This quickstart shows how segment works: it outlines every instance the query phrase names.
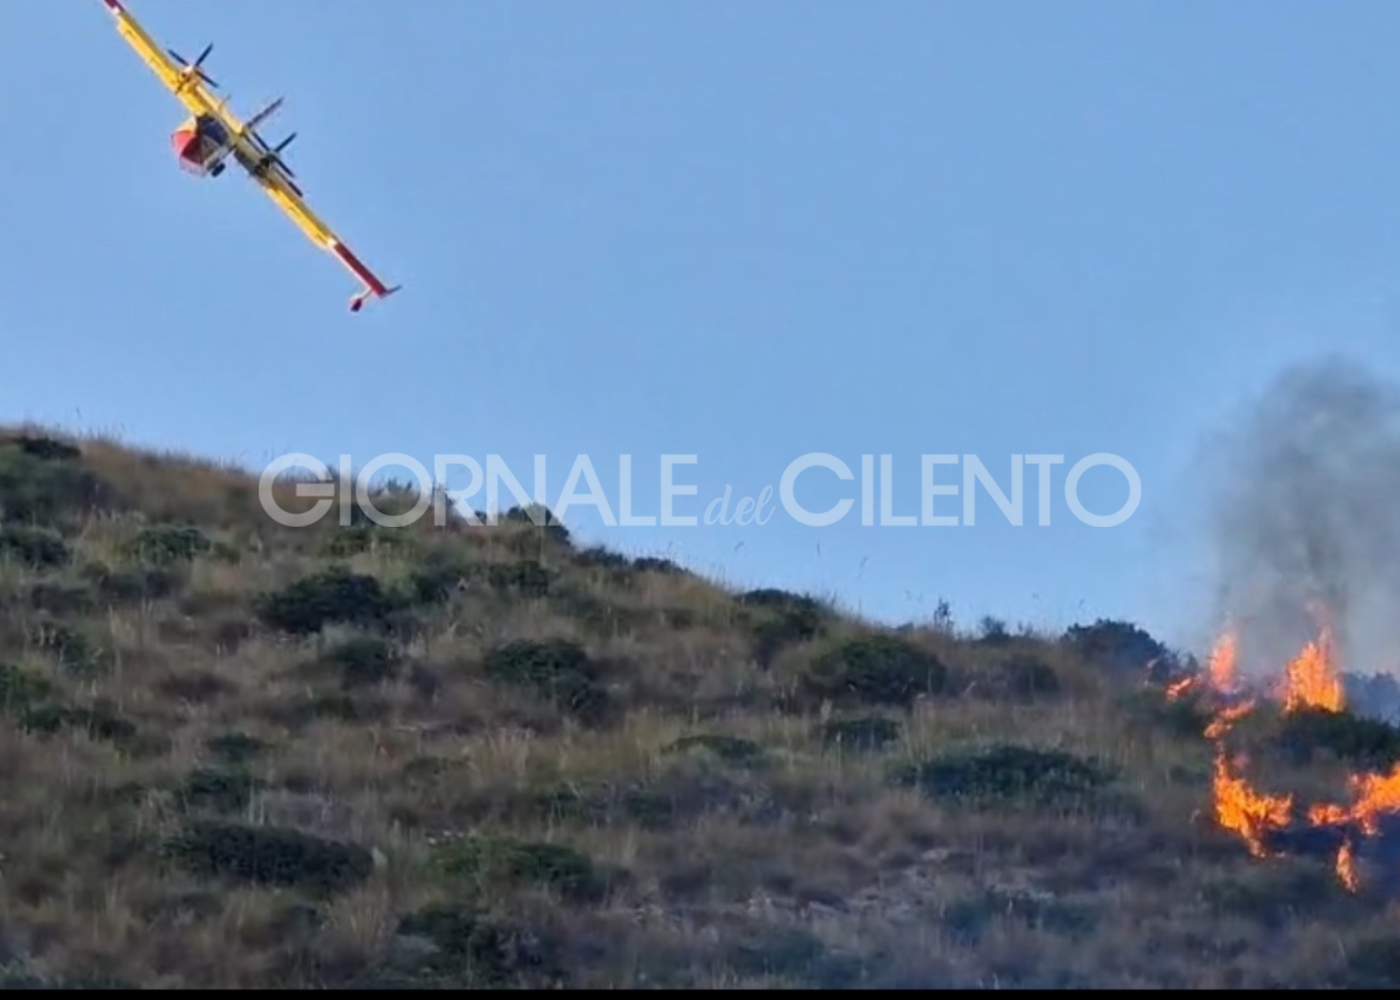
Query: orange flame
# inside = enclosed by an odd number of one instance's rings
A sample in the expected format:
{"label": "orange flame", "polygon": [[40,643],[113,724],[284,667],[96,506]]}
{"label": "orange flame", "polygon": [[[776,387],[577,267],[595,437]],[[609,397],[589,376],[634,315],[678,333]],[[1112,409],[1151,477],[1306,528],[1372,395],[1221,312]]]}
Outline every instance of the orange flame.
{"label": "orange flame", "polygon": [[1350,817],[1356,820],[1367,834],[1373,837],[1379,830],[1378,820],[1381,814],[1400,811],[1400,764],[1388,774],[1366,774],[1352,777],[1350,784],[1357,801],[1350,811]]}
{"label": "orange flame", "polygon": [[1177,700],[1186,693],[1197,685],[1199,679],[1194,676],[1188,676],[1175,681],[1166,688],[1166,697],[1170,700]]}
{"label": "orange flame", "polygon": [[1212,651],[1211,658],[1204,675],[1189,675],[1171,683],[1164,691],[1168,700],[1177,700],[1189,692],[1205,685],[1210,692],[1223,695],[1232,695],[1239,689],[1236,668],[1236,639],[1232,631],[1227,631]]}
{"label": "orange flame", "polygon": [[[1388,774],[1367,774],[1352,776],[1349,782],[1355,801],[1352,806],[1326,805],[1315,806],[1309,813],[1309,820],[1318,825],[1355,822],[1368,837],[1379,834],[1379,816],[1400,811],[1400,764]],[[1354,847],[1347,841],[1339,850],[1335,866],[1338,877],[1349,892],[1357,891],[1358,881],[1354,863]]]}
{"label": "orange flame", "polygon": [[1203,733],[1209,741],[1217,742],[1223,738],[1237,721],[1245,716],[1255,708],[1255,702],[1253,700],[1223,707],[1212,720]]}
{"label": "orange flame", "polygon": [[1233,630],[1228,630],[1222,637],[1213,650],[1207,672],[1212,689],[1219,693],[1226,694],[1233,694],[1238,689],[1237,664],[1237,638]]}
{"label": "orange flame", "polygon": [[[1268,795],[1257,791],[1239,771],[1245,763],[1238,759],[1232,769],[1222,742],[1235,724],[1254,709],[1256,701],[1234,702],[1231,696],[1242,691],[1237,666],[1238,640],[1233,630],[1227,630],[1213,649],[1209,665],[1203,676],[1173,685],[1167,697],[1177,697],[1190,687],[1203,684],[1227,700],[1217,708],[1203,735],[1215,745],[1213,795],[1216,819],[1221,827],[1240,836],[1254,858],[1266,857],[1265,837],[1270,831],[1284,829],[1294,821],[1294,795]],[[1314,609],[1319,622],[1318,639],[1305,645],[1299,656],[1287,665],[1278,692],[1285,713],[1311,708],[1340,713],[1346,703],[1333,643],[1333,634],[1321,609]],[[1351,805],[1321,804],[1310,807],[1304,821],[1319,826],[1354,825],[1367,836],[1377,835],[1380,815],[1400,812],[1400,764],[1388,774],[1369,774],[1350,777]],[[1349,836],[1337,853],[1334,866],[1337,877],[1348,891],[1357,892],[1358,882],[1354,842]]]}
{"label": "orange flame", "polygon": [[1335,867],[1338,877],[1348,891],[1355,893],[1358,887],[1358,881],[1356,875],[1352,848],[1349,843],[1344,843],[1339,851]]}
{"label": "orange flame", "polygon": [[[1274,852],[1267,847],[1268,835],[1299,822],[1336,829],[1343,839],[1334,860],[1335,876],[1349,892],[1358,892],[1358,838],[1378,836],[1383,816],[1400,816],[1400,763],[1388,773],[1355,774],[1348,779],[1349,804],[1325,803],[1313,805],[1301,816],[1296,815],[1294,794],[1270,795],[1255,789],[1243,774],[1248,762],[1228,755],[1223,743],[1237,722],[1253,711],[1258,701],[1240,699],[1248,686],[1239,676],[1237,635],[1227,628],[1212,651],[1208,667],[1198,675],[1180,679],[1166,688],[1166,697],[1174,700],[1193,690],[1214,698],[1213,713],[1203,735],[1214,745],[1213,802],[1216,823],[1240,837],[1253,857],[1263,858]],[[1308,642],[1294,660],[1287,664],[1274,692],[1285,714],[1310,709],[1341,713],[1347,705],[1332,629],[1324,607],[1312,607],[1318,625],[1316,641]]]}
{"label": "orange flame", "polygon": [[1311,807],[1308,814],[1308,821],[1315,826],[1324,826],[1342,823],[1350,819],[1350,813],[1347,808],[1334,804],[1319,804]]}
{"label": "orange flame", "polygon": [[1245,779],[1231,773],[1223,752],[1217,752],[1214,771],[1214,796],[1217,819],[1221,826],[1238,834],[1244,839],[1251,853],[1256,857],[1265,857],[1266,853],[1260,835],[1268,830],[1282,828],[1289,823],[1293,805],[1293,797],[1261,795],[1253,790]]}
{"label": "orange flame", "polygon": [[1300,655],[1287,666],[1284,682],[1284,711],[1290,713],[1306,707],[1333,712],[1341,712],[1345,703],[1343,687],[1334,662],[1330,629],[1324,626],[1319,642],[1308,642]]}

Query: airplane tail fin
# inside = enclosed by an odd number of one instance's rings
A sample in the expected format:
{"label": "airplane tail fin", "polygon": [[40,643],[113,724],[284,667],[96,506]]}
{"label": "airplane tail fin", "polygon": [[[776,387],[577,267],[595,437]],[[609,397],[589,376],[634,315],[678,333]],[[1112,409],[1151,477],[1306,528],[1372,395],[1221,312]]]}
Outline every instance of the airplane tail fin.
{"label": "airplane tail fin", "polygon": [[349,307],[351,312],[359,312],[367,300],[372,296],[380,298],[385,298],[399,291],[404,286],[400,284],[385,288],[381,292],[371,287],[367,287],[351,298]]}

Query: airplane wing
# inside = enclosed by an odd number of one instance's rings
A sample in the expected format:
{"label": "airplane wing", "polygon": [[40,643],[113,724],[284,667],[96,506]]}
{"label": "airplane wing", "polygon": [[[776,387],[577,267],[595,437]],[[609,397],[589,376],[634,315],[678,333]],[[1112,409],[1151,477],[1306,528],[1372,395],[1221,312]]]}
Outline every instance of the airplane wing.
{"label": "airplane wing", "polygon": [[162,82],[195,115],[215,110],[217,103],[203,85],[206,79],[200,70],[188,74],[170,58],[154,41],[118,0],[103,0],[106,6],[116,19],[118,31]]}
{"label": "airplane wing", "polygon": [[234,116],[222,108],[216,108],[213,112],[221,117],[233,138],[234,156],[274,202],[302,231],[316,245],[335,256],[365,287],[349,301],[351,310],[358,311],[369,296],[384,298],[399,290],[401,286],[388,286],[367,267],[326,223],[317,216],[307,204],[302,191],[291,178],[291,173],[278,154],[278,150],[268,147],[254,129],[247,128]]}

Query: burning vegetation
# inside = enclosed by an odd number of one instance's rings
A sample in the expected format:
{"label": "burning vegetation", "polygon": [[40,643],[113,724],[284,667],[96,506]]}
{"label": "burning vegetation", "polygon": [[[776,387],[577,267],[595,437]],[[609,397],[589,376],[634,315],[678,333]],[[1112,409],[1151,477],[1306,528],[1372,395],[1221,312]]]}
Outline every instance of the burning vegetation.
{"label": "burning vegetation", "polygon": [[[1400,646],[1400,621],[1392,613],[1400,594],[1400,510],[1390,501],[1400,483],[1400,389],[1361,365],[1334,355],[1285,369],[1214,436],[1200,471],[1207,485],[1218,607],[1229,619],[1208,666],[1166,687],[1171,702],[1189,702],[1215,757],[1211,790],[1214,823],[1238,836],[1254,856],[1306,855],[1330,858],[1343,885],[1354,893],[1400,899],[1400,837],[1387,837],[1387,826],[1400,833],[1400,731],[1378,719],[1397,720],[1394,650]],[[1382,668],[1369,681],[1344,668],[1343,660]]]}
{"label": "burning vegetation", "polygon": [[[1243,684],[1238,671],[1239,634],[1231,627],[1217,641],[1206,669],[1171,682],[1165,692],[1172,701],[1194,696],[1208,710],[1209,720],[1203,734],[1213,747],[1212,813],[1215,823],[1238,836],[1253,856],[1262,859],[1284,853],[1332,853],[1337,876],[1348,890],[1356,893],[1361,887],[1357,869],[1357,854],[1385,839],[1386,830],[1400,830],[1400,763],[1392,763],[1387,770],[1359,770],[1346,775],[1343,801],[1315,801],[1303,806],[1294,792],[1266,792],[1249,777],[1249,756],[1230,747],[1230,737],[1241,723],[1269,705],[1286,724],[1302,721],[1314,734],[1341,717],[1347,707],[1334,631],[1320,614],[1318,632],[1283,669],[1280,676],[1263,683]],[[1400,877],[1400,858],[1392,866]]]}

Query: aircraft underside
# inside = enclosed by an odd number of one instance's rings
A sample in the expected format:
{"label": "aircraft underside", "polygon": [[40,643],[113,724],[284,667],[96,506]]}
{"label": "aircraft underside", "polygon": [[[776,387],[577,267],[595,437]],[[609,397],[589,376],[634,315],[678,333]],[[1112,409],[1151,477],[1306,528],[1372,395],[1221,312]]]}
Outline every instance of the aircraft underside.
{"label": "aircraft underside", "polygon": [[220,122],[208,117],[186,121],[170,136],[182,169],[200,175],[218,176],[225,167],[223,160],[229,149],[229,135]]}

